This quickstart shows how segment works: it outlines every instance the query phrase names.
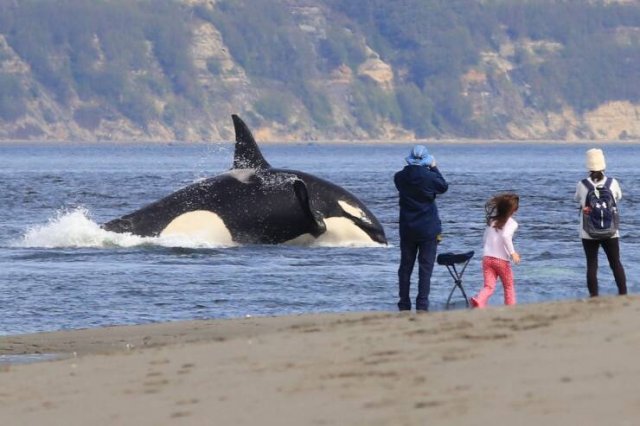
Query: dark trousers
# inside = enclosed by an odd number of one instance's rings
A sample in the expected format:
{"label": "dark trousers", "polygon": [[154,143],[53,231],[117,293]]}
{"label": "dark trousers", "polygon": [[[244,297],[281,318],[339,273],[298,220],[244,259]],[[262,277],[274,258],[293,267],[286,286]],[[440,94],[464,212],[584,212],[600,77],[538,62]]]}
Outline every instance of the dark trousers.
{"label": "dark trousers", "polygon": [[613,272],[616,284],[618,288],[618,292],[621,296],[627,294],[626,279],[625,272],[620,260],[619,242],[619,238],[611,238],[604,240],[598,240],[582,239],[582,242],[587,262],[587,285],[591,297],[598,296],[598,281],[597,277],[598,263],[598,255],[599,247],[602,246],[607,257],[609,265]]}
{"label": "dark trousers", "polygon": [[415,241],[401,238],[400,244],[401,252],[400,266],[398,271],[399,281],[399,297],[398,308],[401,310],[411,310],[410,287],[410,281],[416,258],[418,257],[419,270],[418,293],[416,300],[416,310],[428,310],[429,302],[430,282],[435,260],[436,254],[437,243],[435,238],[427,241]]}

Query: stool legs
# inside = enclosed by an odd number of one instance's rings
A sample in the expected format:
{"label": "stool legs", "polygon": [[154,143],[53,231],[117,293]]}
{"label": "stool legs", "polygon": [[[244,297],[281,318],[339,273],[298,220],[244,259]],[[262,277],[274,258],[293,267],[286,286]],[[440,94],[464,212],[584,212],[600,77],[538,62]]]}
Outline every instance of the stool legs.
{"label": "stool legs", "polygon": [[464,265],[459,273],[454,265],[446,265],[448,270],[450,274],[454,280],[454,285],[449,294],[446,304],[445,308],[448,309],[450,305],[451,299],[457,287],[459,288],[464,298],[467,307],[469,307],[469,300],[467,295],[462,285],[462,281],[461,279],[465,269],[468,264],[468,260]]}

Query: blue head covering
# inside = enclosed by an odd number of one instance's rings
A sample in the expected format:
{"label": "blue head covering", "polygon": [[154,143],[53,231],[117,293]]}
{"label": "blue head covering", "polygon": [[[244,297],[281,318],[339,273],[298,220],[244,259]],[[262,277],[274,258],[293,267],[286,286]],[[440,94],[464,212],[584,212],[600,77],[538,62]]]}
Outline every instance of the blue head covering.
{"label": "blue head covering", "polygon": [[433,156],[430,155],[426,147],[422,145],[416,145],[412,150],[409,156],[405,158],[407,164],[412,165],[428,166],[432,164],[433,160]]}

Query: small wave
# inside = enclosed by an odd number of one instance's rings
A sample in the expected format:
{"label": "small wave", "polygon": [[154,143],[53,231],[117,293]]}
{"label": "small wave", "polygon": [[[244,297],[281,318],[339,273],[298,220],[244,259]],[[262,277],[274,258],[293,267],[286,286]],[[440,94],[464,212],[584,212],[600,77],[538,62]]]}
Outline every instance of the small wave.
{"label": "small wave", "polygon": [[311,242],[307,244],[309,247],[326,248],[390,248],[390,245],[381,244],[373,241],[360,241],[356,240],[350,241],[322,241],[320,238],[319,240]]}
{"label": "small wave", "polygon": [[89,212],[86,208],[80,207],[71,211],[65,210],[60,211],[44,225],[37,225],[28,229],[23,237],[11,245],[17,247],[30,248],[107,248],[151,246],[196,248],[218,248],[223,246],[196,240],[191,238],[174,236],[168,237],[142,237],[126,233],[116,233],[104,230],[90,218]]}

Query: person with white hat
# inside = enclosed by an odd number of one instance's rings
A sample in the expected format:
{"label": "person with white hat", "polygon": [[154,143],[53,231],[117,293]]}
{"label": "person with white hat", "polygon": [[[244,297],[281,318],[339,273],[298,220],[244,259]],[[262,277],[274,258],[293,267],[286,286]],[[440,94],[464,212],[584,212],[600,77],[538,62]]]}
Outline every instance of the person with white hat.
{"label": "person with white hat", "polygon": [[590,296],[594,297],[599,295],[597,274],[598,264],[598,253],[600,246],[602,246],[614,275],[619,295],[627,295],[626,277],[624,269],[620,259],[619,238],[620,234],[618,229],[619,221],[618,203],[622,197],[621,187],[616,179],[605,176],[606,163],[603,150],[594,148],[586,151],[586,166],[589,173],[588,177],[578,182],[574,198],[576,202],[580,203],[580,235],[587,262],[587,285]]}

